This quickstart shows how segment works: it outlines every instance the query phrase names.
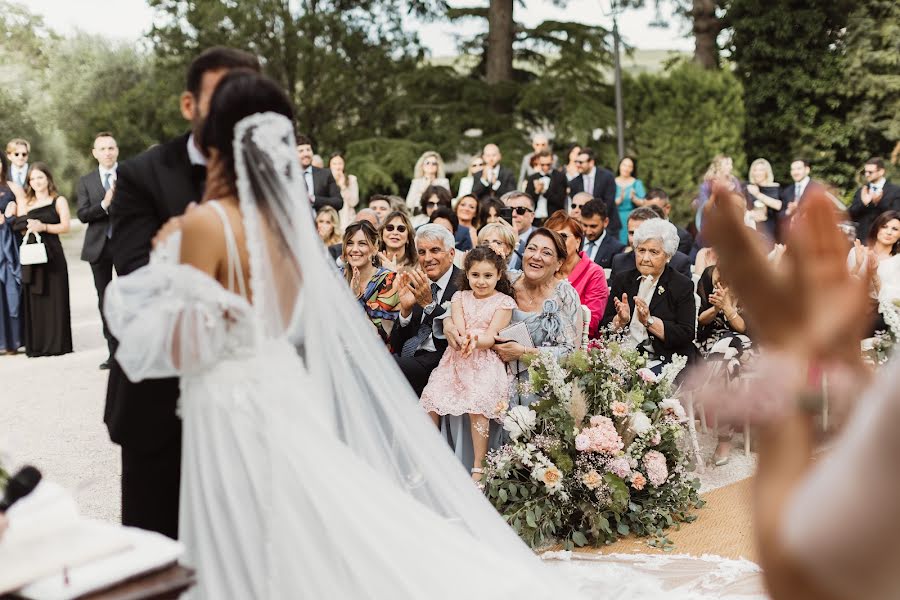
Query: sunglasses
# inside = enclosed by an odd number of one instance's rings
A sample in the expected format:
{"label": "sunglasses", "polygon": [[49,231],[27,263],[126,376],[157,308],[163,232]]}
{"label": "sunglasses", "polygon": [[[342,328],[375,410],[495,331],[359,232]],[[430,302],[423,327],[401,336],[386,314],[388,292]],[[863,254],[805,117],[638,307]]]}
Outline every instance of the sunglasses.
{"label": "sunglasses", "polygon": [[15,155],[13,156],[20,157],[26,157],[30,154],[28,152],[20,153],[21,152],[17,152],[13,154]]}
{"label": "sunglasses", "polygon": [[396,231],[400,233],[403,233],[407,231],[407,227],[403,224],[397,225],[389,224],[384,227],[385,231],[390,232]]}
{"label": "sunglasses", "polygon": [[478,163],[473,163],[469,166],[474,167],[483,167],[485,163],[481,162],[476,162]]}
{"label": "sunglasses", "polygon": [[584,203],[579,204],[573,203],[571,206],[572,209],[581,209],[584,205]]}
{"label": "sunglasses", "polygon": [[426,203],[426,207],[435,207],[435,208],[440,206],[440,202],[434,202],[430,201]]}
{"label": "sunglasses", "polygon": [[438,163],[436,161],[430,160],[429,161],[425,161],[424,164],[426,166],[436,166]]}
{"label": "sunglasses", "polygon": [[530,208],[524,207],[516,207],[511,210],[515,213],[520,216],[524,215],[531,212],[535,212]]}

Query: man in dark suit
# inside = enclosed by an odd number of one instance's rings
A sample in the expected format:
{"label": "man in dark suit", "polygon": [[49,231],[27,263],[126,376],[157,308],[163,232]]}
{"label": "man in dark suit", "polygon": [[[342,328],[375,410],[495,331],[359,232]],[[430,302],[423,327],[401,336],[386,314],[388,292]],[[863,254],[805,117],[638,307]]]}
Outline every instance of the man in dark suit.
{"label": "man in dark suit", "polygon": [[589,258],[605,269],[611,269],[613,257],[622,252],[625,247],[621,242],[606,231],[609,221],[606,203],[601,200],[594,199],[585,203],[581,208],[581,223],[585,234],[585,238],[582,250],[586,253]]}
{"label": "man in dark suit", "polygon": [[[671,204],[668,196],[666,192],[658,187],[650,190],[645,199],[644,206],[656,206],[662,210],[666,220],[670,221]],[[679,240],[678,251],[689,256],[694,243],[694,238],[689,232],[673,223],[675,225]]]}
{"label": "man in dark suit", "polygon": [[433,320],[450,309],[441,306],[450,300],[457,289],[457,280],[461,271],[452,265],[456,247],[453,234],[443,227],[435,224],[425,224],[416,231],[416,244],[419,255],[419,267],[401,276],[400,315],[391,332],[390,341],[397,363],[417,395],[421,395],[433,369],[438,365],[448,344],[446,340],[435,338],[432,334]]}
{"label": "man in dark suit", "polygon": [[[628,235],[629,245],[624,252],[613,257],[611,269],[613,278],[620,273],[627,271],[636,267],[633,245],[634,234],[638,227],[645,221],[656,218],[663,219],[663,212],[658,206],[644,206],[636,209],[631,212],[628,219]],[[692,263],[689,256],[677,250],[669,261],[669,265],[675,270],[689,279],[692,279]]]}
{"label": "man in dark suit", "polygon": [[113,270],[113,260],[110,240],[112,232],[108,213],[113,198],[119,150],[115,139],[110,132],[100,132],[95,137],[92,153],[98,164],[98,169],[80,178],[77,187],[77,214],[80,221],[88,225],[84,240],[81,259],[90,263],[98,299],[98,305],[102,322],[103,334],[108,346],[108,358],[100,365],[100,369],[108,369],[113,350],[113,342],[103,312],[103,302],[105,290],[112,278]]}
{"label": "man in dark suit", "polygon": [[[232,68],[260,69],[258,60],[247,52],[216,46],[205,51],[195,58],[188,69],[186,87],[180,98],[182,116],[191,121],[191,132],[153,148],[121,164],[117,171],[117,182],[110,208],[111,223],[114,234],[111,240],[114,265],[118,275],[127,275],[148,263],[152,238],[168,220],[182,215],[189,203],[202,199],[206,176],[205,159],[194,139],[202,129],[211,97],[219,81]],[[110,371],[104,419],[113,442],[122,446],[122,524],[159,532],[177,539],[181,444],[181,423],[175,412],[179,389],[178,378],[129,381],[114,359]]]}
{"label": "man in dark suit", "polygon": [[900,210],[900,187],[887,181],[885,177],[885,165],[883,159],[876,156],[867,161],[864,167],[864,175],[867,182],[855,194],[849,210],[849,215],[857,224],[857,238],[865,244],[872,225],[880,214],[889,210]]}
{"label": "man in dark suit", "polygon": [[538,163],[536,172],[527,177],[525,192],[534,199],[535,207],[535,219],[545,219],[558,210],[565,210],[567,194],[567,180],[565,174],[553,168],[553,157],[549,150],[543,150],[537,154]]}
{"label": "man in dark suit", "polygon": [[824,185],[810,178],[811,168],[809,161],[803,158],[795,158],[790,165],[790,175],[793,182],[783,187],[781,191],[782,209],[776,231],[776,240],[783,240],[789,230],[791,221],[804,199],[811,193],[815,191],[824,191]]}
{"label": "man in dark suit", "polygon": [[485,164],[483,169],[473,175],[474,180],[472,194],[481,202],[488,198],[500,198],[507,193],[516,190],[516,183],[515,174],[509,169],[500,165],[502,156],[498,146],[494,144],[487,144],[484,148],[482,156]]}
{"label": "man in dark suit", "polygon": [[335,179],[329,169],[312,166],[314,152],[311,139],[301,134],[296,138],[299,161],[304,171],[304,175],[313,211],[317,211],[325,206],[330,206],[339,211],[343,208],[343,199]]}
{"label": "man in dark suit", "polygon": [[614,237],[619,237],[623,225],[620,220],[615,202],[615,195],[616,185],[613,173],[596,165],[595,155],[592,149],[586,147],[581,150],[576,162],[581,171],[580,175],[569,182],[570,195],[572,198],[576,194],[583,191],[590,193],[593,198],[600,199],[606,203],[609,220],[608,233]]}

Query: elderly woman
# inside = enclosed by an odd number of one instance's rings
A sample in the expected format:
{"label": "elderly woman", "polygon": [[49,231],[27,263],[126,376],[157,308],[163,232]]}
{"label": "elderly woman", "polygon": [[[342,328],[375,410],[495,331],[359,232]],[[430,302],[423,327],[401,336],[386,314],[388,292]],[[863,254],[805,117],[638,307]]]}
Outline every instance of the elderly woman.
{"label": "elderly woman", "polygon": [[589,331],[590,337],[597,337],[600,321],[605,311],[609,295],[609,290],[603,269],[583,252],[579,252],[584,240],[584,233],[581,224],[562,210],[558,210],[543,224],[546,228],[559,234],[565,243],[568,254],[567,259],[556,276],[560,279],[567,279],[578,293],[582,305],[587,306],[591,312]]}
{"label": "elderly woman", "polygon": [[419,157],[414,168],[414,175],[406,199],[406,205],[411,211],[418,207],[425,190],[431,186],[436,186],[444,188],[450,193],[450,184],[445,175],[443,159],[436,151],[427,151]]}
{"label": "elderly woman", "polygon": [[667,264],[677,249],[679,240],[675,226],[665,220],[657,218],[644,221],[634,233],[635,259],[636,269],[619,272],[612,279],[612,302],[608,303],[602,324],[611,326],[614,331],[623,332],[650,360],[649,367],[657,372],[677,354],[693,358],[696,351],[693,343],[695,334],[696,307],[693,282]]}
{"label": "elderly woman", "polygon": [[514,252],[518,241],[515,231],[511,226],[503,221],[499,221],[485,224],[478,233],[479,245],[488,246],[508,261]]}

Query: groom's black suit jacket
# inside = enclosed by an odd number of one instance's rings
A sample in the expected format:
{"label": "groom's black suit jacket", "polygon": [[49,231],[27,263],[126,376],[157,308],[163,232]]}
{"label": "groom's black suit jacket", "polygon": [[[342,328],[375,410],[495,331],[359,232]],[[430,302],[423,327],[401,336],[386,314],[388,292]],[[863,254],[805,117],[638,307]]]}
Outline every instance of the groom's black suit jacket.
{"label": "groom's black suit jacket", "polygon": [[[194,177],[187,151],[188,134],[167,142],[118,165],[115,193],[109,212],[115,234],[111,240],[115,268],[119,276],[127,275],[148,263],[152,238],[169,218],[183,214],[188,204],[200,200],[203,182]],[[144,380],[136,383],[129,381],[117,363],[111,361],[104,418],[112,441],[137,452],[152,453],[181,435],[181,423],[176,414],[176,404],[179,393],[178,378]]]}

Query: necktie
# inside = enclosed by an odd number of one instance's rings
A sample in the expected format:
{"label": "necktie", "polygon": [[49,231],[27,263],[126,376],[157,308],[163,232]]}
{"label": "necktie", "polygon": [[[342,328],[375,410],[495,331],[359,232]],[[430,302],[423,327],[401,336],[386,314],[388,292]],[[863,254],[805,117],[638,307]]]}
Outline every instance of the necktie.
{"label": "necktie", "polygon": [[[432,332],[432,321],[425,318],[424,312],[423,314],[423,321],[419,326],[416,335],[408,339],[403,345],[401,352],[401,357],[406,358],[413,357],[421,344],[425,342]],[[437,283],[431,283],[431,289],[433,302],[437,303],[440,289]]]}
{"label": "necktie", "polygon": [[304,177],[307,188],[308,195],[312,203],[314,200],[314,192],[312,172],[312,168],[310,167],[304,171]]}
{"label": "necktie", "polygon": [[109,190],[111,186],[111,174],[112,173],[108,172],[104,174],[103,183],[104,190],[109,191]]}
{"label": "necktie", "polygon": [[591,260],[594,260],[595,252],[597,245],[596,239],[593,241],[589,241],[586,247],[586,251],[588,256]]}
{"label": "necktie", "polygon": [[17,172],[16,176],[16,180],[19,185],[23,187],[25,186],[25,170],[23,169]]}
{"label": "necktie", "polygon": [[204,195],[207,171],[206,165],[192,165],[191,170],[192,182],[196,191],[198,192],[200,198]]}
{"label": "necktie", "polygon": [[590,174],[585,177],[585,188],[583,191],[587,192],[593,195],[594,188],[593,183],[593,178]]}
{"label": "necktie", "polygon": [[801,184],[797,183],[796,185],[795,183],[795,200],[799,200],[801,193]]}

